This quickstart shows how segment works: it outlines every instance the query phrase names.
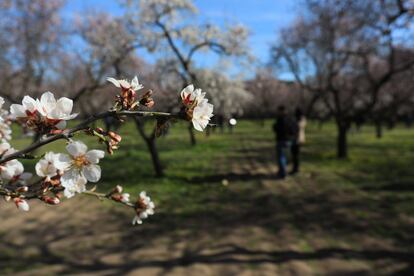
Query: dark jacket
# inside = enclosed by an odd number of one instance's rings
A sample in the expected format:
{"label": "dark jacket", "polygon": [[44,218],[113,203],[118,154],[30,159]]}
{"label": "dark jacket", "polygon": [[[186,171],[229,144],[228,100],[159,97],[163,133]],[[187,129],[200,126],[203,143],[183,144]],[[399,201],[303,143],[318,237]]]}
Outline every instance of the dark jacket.
{"label": "dark jacket", "polygon": [[273,131],[275,132],[277,141],[292,141],[296,139],[297,139],[299,131],[298,125],[296,121],[294,119],[284,115],[282,116],[278,116],[273,126]]}

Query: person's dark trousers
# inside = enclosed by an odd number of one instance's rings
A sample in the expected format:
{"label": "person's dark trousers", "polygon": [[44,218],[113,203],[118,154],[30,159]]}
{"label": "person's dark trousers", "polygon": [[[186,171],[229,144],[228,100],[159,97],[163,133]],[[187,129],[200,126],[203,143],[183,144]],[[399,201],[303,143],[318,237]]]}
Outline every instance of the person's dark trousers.
{"label": "person's dark trousers", "polygon": [[278,172],[278,177],[283,178],[287,177],[286,176],[287,158],[286,153],[288,149],[289,145],[289,143],[285,141],[277,141],[276,149],[277,151],[277,159],[279,171]]}
{"label": "person's dark trousers", "polygon": [[300,159],[299,154],[300,156],[300,145],[298,141],[296,140],[292,142],[291,150],[292,162],[292,169],[291,174],[293,174],[299,172]]}

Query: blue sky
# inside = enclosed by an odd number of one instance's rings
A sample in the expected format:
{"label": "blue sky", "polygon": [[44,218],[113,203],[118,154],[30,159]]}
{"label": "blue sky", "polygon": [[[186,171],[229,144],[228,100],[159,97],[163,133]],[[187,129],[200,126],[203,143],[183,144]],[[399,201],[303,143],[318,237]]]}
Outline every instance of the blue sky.
{"label": "blue sky", "polygon": [[[252,34],[249,43],[253,53],[261,62],[267,62],[269,57],[269,46],[276,38],[277,31],[293,21],[297,7],[298,0],[195,0],[195,4],[199,10],[199,15],[204,19],[210,22],[220,25],[231,23],[240,22],[249,28]],[[75,13],[80,13],[92,10],[103,11],[117,15],[122,12],[116,0],[69,0],[64,10],[65,16],[70,16]],[[203,63],[209,61],[198,60],[199,64],[203,65]]]}

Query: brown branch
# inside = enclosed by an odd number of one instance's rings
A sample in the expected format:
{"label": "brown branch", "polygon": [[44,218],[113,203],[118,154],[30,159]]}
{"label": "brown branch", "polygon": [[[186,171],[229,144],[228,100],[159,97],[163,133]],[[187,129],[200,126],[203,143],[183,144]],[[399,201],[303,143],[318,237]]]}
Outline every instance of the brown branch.
{"label": "brown branch", "polygon": [[158,112],[138,111],[108,111],[93,115],[73,128],[64,130],[62,133],[54,135],[42,140],[36,142],[24,149],[5,156],[0,159],[0,164],[16,159],[21,158],[25,158],[31,152],[45,145],[61,139],[67,139],[73,136],[76,132],[87,129],[91,123],[104,118],[109,117],[129,116],[134,117],[151,117],[174,117],[178,118],[180,116],[169,113]]}

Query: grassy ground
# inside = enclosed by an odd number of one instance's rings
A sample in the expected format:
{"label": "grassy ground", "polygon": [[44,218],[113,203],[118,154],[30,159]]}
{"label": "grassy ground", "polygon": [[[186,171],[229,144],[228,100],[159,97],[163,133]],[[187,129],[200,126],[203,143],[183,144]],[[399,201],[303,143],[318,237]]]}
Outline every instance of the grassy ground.
{"label": "grassy ground", "polygon": [[[145,189],[154,199],[157,206],[157,214],[146,221],[143,226],[132,228],[129,224],[133,214],[108,202],[103,204],[82,196],[53,208],[35,204],[29,214],[21,214],[10,204],[0,203],[0,274],[15,273],[41,275],[78,272],[105,275],[134,274],[145,275],[173,274],[180,275],[234,275],[243,273],[247,275],[387,275],[414,274],[414,171],[411,166],[414,162],[414,130],[399,128],[389,132],[380,140],[375,138],[373,129],[369,127],[350,134],[350,159],[338,161],[335,157],[335,130],[333,125],[325,124],[321,130],[317,124],[309,124],[307,142],[303,149],[303,166],[300,174],[282,181],[275,180],[276,171],[273,138],[270,120],[263,127],[252,121],[242,121],[231,134],[198,135],[198,146],[190,147],[185,125],[175,125],[167,136],[157,141],[167,176],[160,179],[154,178],[150,160],[144,145],[131,124],[121,130],[124,140],[121,148],[115,155],[102,160],[103,176],[98,189],[105,191],[118,183],[133,194]],[[17,147],[27,143],[27,139],[16,140]],[[49,148],[57,151],[65,145],[61,143]],[[89,137],[89,145],[95,145]],[[32,161],[26,161],[28,168]]]}

